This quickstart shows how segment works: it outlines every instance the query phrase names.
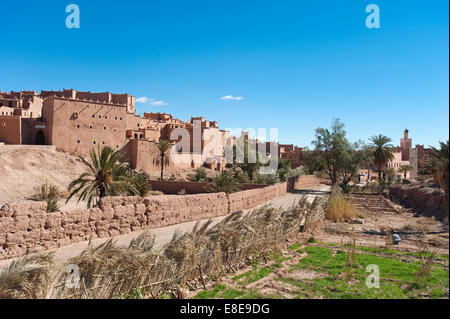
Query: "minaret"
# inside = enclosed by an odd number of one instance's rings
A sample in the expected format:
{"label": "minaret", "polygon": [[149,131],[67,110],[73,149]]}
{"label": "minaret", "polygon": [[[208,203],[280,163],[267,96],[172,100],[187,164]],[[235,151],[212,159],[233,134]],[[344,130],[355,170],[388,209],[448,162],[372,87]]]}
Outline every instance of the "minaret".
{"label": "minaret", "polygon": [[402,160],[405,161],[409,161],[410,159],[410,153],[412,146],[412,138],[411,140],[408,136],[409,130],[406,128],[404,132],[404,139],[403,137],[400,141],[400,147],[402,150]]}

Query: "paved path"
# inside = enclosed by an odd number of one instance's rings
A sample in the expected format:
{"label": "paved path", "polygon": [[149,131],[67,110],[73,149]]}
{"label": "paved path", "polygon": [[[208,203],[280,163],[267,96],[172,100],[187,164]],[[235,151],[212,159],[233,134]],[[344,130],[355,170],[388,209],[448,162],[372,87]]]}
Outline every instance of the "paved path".
{"label": "paved path", "polygon": [[[128,246],[131,240],[137,237],[145,231],[149,231],[155,235],[155,247],[160,248],[171,241],[174,231],[190,232],[198,221],[199,220],[188,222],[160,228],[143,230],[121,235],[114,237],[118,246]],[[310,196],[311,199],[318,195],[326,194],[329,190],[329,186],[324,185],[320,185],[307,190],[294,190],[294,192],[267,202],[257,207],[269,204],[285,209],[292,207],[295,204],[305,195]],[[55,257],[57,262],[60,262],[78,255],[87,248],[89,243],[88,241],[84,241],[55,249],[49,251],[55,251],[56,255]],[[14,259],[0,260],[0,269],[8,266],[10,262],[18,258],[12,258]],[[111,238],[101,238],[92,240],[92,245],[98,245],[110,239]],[[213,218],[213,224],[217,223],[224,219],[227,216],[222,216]],[[210,219],[201,219],[201,224]],[[244,212],[252,211],[250,210]]]}

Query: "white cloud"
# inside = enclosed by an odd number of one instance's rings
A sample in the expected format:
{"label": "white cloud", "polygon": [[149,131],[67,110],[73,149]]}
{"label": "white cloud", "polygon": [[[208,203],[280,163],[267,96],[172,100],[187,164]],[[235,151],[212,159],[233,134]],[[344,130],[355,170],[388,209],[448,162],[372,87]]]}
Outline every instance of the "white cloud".
{"label": "white cloud", "polygon": [[235,97],[231,95],[228,95],[221,98],[222,101],[230,101],[232,100],[239,101],[244,99],[244,97],[240,96]]}
{"label": "white cloud", "polygon": [[145,104],[151,106],[164,106],[169,104],[170,103],[161,100],[157,100],[153,98],[141,97],[140,97],[136,99],[137,104],[138,103]]}

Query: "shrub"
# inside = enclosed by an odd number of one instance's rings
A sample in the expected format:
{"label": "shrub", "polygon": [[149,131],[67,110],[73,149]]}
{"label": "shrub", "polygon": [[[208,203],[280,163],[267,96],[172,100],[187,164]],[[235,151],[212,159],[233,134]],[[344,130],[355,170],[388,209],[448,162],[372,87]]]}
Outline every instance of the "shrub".
{"label": "shrub", "polygon": [[195,174],[192,174],[188,176],[189,180],[193,182],[197,182],[206,181],[207,177],[207,173],[205,169],[203,168],[198,168],[195,170]]}
{"label": "shrub", "polygon": [[287,179],[294,177],[296,177],[302,175],[306,175],[306,171],[303,166],[299,166],[301,167],[292,168],[294,169],[289,169],[286,174],[285,177]]}
{"label": "shrub", "polygon": [[326,211],[326,218],[338,222],[343,221],[347,219],[351,219],[356,218],[362,216],[361,214],[355,206],[347,200],[340,190],[336,189],[333,189]]}
{"label": "shrub", "polygon": [[224,171],[219,174],[213,177],[212,183],[210,185],[209,190],[212,192],[219,192],[232,193],[237,191],[241,188],[239,183],[233,176],[229,171]]}
{"label": "shrub", "polygon": [[272,185],[280,182],[280,179],[278,175],[276,174],[262,174],[256,173],[251,181],[255,184],[263,184]]}
{"label": "shrub", "polygon": [[57,186],[51,184],[47,181],[39,187],[36,188],[36,192],[32,199],[36,201],[45,201],[47,204],[47,212],[54,212],[58,210],[59,208],[57,203],[60,198],[61,200],[64,196],[64,194],[59,190]]}
{"label": "shrub", "polygon": [[239,171],[237,174],[237,179],[239,183],[244,184],[250,183],[250,179],[247,172],[243,171]]}
{"label": "shrub", "polygon": [[[132,182],[134,183],[135,187],[135,191],[139,196],[143,197],[147,196],[149,192],[151,189],[149,182],[149,175],[145,172],[141,172],[139,173],[134,173],[132,176]],[[128,194],[130,195],[134,195],[134,193],[132,192]]]}

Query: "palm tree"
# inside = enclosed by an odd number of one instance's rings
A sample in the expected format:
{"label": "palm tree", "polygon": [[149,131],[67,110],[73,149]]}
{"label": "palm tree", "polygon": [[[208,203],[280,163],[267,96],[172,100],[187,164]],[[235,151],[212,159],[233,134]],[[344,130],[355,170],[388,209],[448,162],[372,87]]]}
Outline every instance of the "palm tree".
{"label": "palm tree", "polygon": [[78,201],[82,200],[87,202],[87,207],[92,207],[93,204],[97,204],[102,197],[109,196],[114,196],[130,194],[136,194],[137,192],[128,163],[119,161],[122,155],[119,151],[115,151],[111,148],[107,146],[96,152],[93,148],[90,152],[90,162],[81,157],[80,158],[87,167],[89,171],[80,175],[79,178],[71,182],[68,188],[70,194],[66,202],[68,202],[75,194],[80,193]]}
{"label": "palm tree", "polygon": [[411,171],[412,167],[411,165],[405,164],[403,165],[401,165],[398,170],[400,174],[401,173],[405,174],[404,175],[405,180],[407,176],[407,173]]}
{"label": "palm tree", "polygon": [[220,192],[231,193],[235,192],[239,190],[240,186],[239,182],[234,178],[233,174],[228,171],[224,171],[214,176],[212,182],[210,186],[210,191],[213,192]]}
{"label": "palm tree", "polygon": [[164,164],[164,160],[166,153],[171,147],[172,146],[169,141],[165,140],[160,140],[158,144],[158,148],[160,152],[161,160],[161,180],[163,180]]}
{"label": "palm tree", "polygon": [[393,141],[386,136],[380,134],[377,136],[372,136],[369,140],[373,143],[370,145],[373,149],[374,164],[377,168],[378,174],[378,181],[381,182],[381,177],[382,171],[386,164],[394,159],[394,153],[395,149],[392,144],[389,143]]}
{"label": "palm tree", "polygon": [[385,172],[388,184],[391,184],[393,181],[394,176],[397,172],[394,167],[389,167],[385,169]]}
{"label": "palm tree", "polygon": [[439,149],[432,147],[433,153],[430,161],[434,180],[440,185],[444,192],[445,199],[446,205],[447,219],[449,216],[449,139],[445,142],[439,142],[441,148]]}

